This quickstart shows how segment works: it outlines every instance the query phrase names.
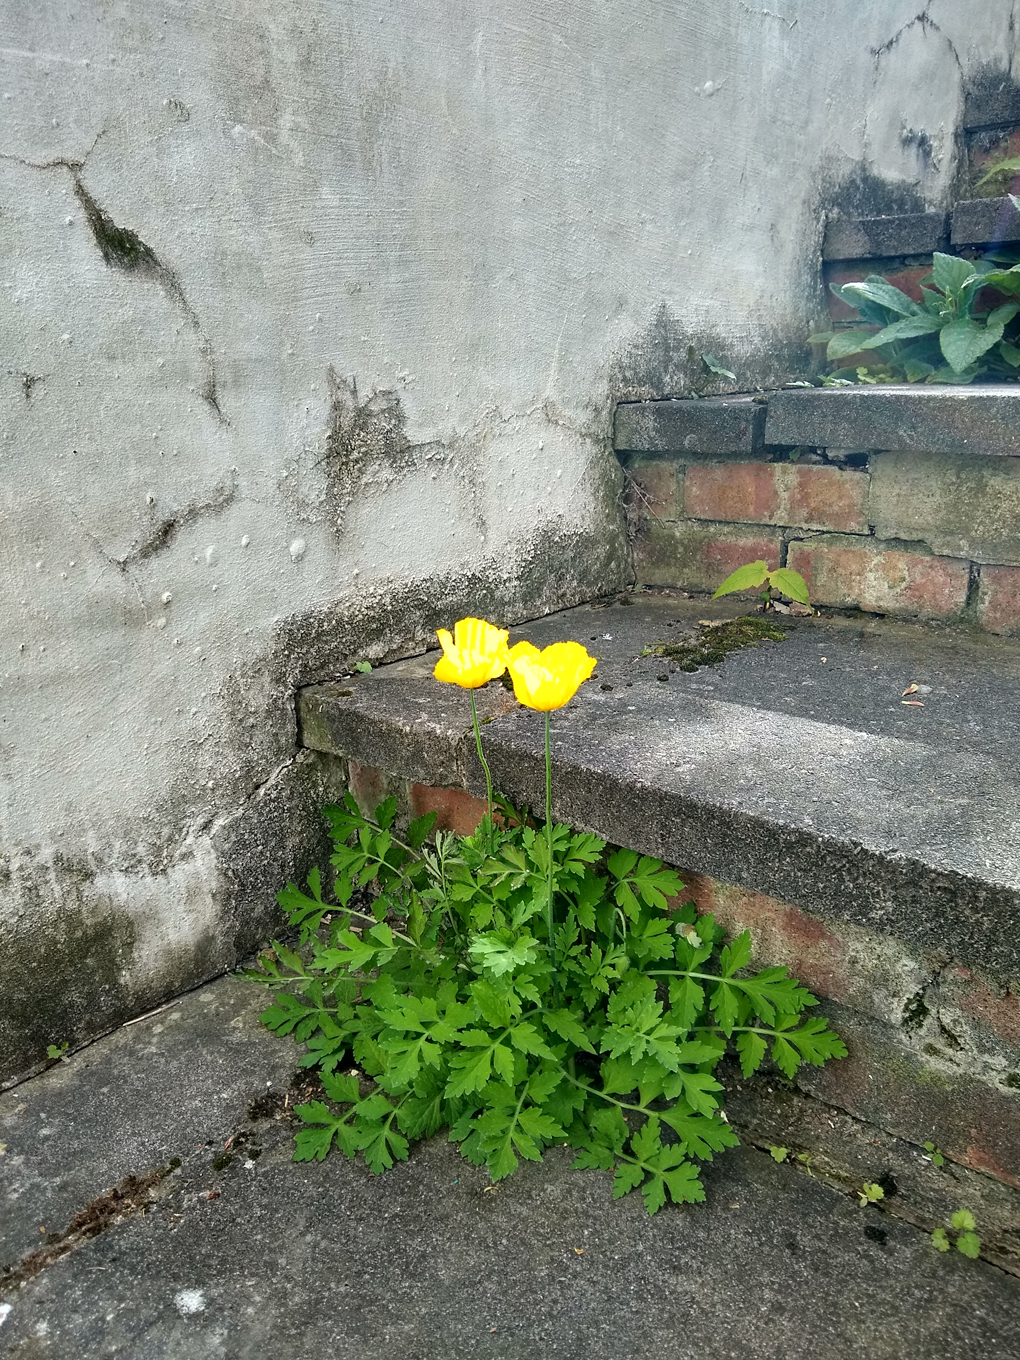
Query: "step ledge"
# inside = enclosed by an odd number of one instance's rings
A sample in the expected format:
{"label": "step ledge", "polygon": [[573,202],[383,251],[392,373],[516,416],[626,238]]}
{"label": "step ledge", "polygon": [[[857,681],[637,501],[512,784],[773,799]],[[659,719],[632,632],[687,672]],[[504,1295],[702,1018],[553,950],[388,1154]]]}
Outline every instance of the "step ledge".
{"label": "step ledge", "polygon": [[615,415],[614,446],[618,453],[761,457],[767,446],[962,453],[977,456],[1020,456],[1020,383],[969,387],[899,384],[819,388],[790,388],[765,394],[696,399],[674,399],[618,404]]}
{"label": "step ledge", "polygon": [[949,215],[945,212],[918,213],[860,218],[850,218],[834,215],[827,220],[822,249],[822,258],[826,263],[932,254],[946,247],[949,237]]}
{"label": "step ledge", "polygon": [[1008,196],[960,201],[953,207],[950,239],[953,246],[1013,243],[1020,241],[1020,213]]}
{"label": "step ledge", "polygon": [[[641,643],[664,633],[664,609],[695,618],[707,605],[667,601],[642,606],[571,610],[529,626],[526,634],[538,644],[567,636],[599,635],[599,683],[587,684],[572,704],[552,717],[557,818],[696,872],[903,939],[912,945],[1011,977],[1020,975],[1020,787],[1014,761],[995,756],[1020,741],[1020,646],[977,642],[973,656],[931,633],[892,626],[883,653],[882,633],[813,619],[793,626],[786,640],[731,655],[722,667],[655,680],[665,663],[635,661]],[[305,688],[298,698],[303,742],[315,749],[373,765],[416,782],[485,790],[468,723],[467,696],[434,682],[431,655],[345,682]],[[539,808],[545,798],[541,716],[519,708],[497,684],[479,692],[486,750],[496,785],[512,799]],[[934,722],[899,707],[899,693],[915,672],[935,682],[943,715]],[[842,675],[826,715],[818,648],[832,664],[823,685]],[[891,734],[898,726],[930,734],[928,739]],[[860,728],[847,719],[847,709],[865,716]],[[985,730],[984,746],[972,739],[967,733]]]}

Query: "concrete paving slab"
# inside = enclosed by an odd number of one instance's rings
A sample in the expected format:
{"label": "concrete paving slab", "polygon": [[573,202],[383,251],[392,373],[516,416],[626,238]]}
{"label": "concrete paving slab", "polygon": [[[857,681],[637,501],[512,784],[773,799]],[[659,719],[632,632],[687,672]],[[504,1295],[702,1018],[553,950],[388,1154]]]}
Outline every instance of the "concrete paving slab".
{"label": "concrete paving slab", "polygon": [[[177,1102],[191,1106],[189,1117],[170,1131],[164,1067],[151,1060],[151,1042],[134,1031],[96,1044],[93,1065],[71,1064],[62,1078],[63,1116],[47,1148],[51,1173],[78,1160],[115,1167],[151,1165],[174,1146],[183,1160],[155,1204],[110,1228],[2,1297],[9,1310],[0,1328],[0,1355],[15,1360],[122,1357],[137,1360],[510,1360],[583,1360],[602,1354],[624,1360],[840,1358],[954,1360],[962,1353],[1003,1360],[1020,1352],[1020,1281],[984,1263],[936,1253],[926,1235],[748,1147],[726,1154],[707,1170],[708,1203],[646,1215],[636,1196],[614,1204],[606,1175],[569,1171],[567,1153],[558,1149],[495,1188],[440,1138],[416,1149],[409,1161],[380,1178],[336,1156],[312,1165],[291,1162],[291,1126],[281,1115],[252,1120],[245,1105],[262,1090],[269,1070],[256,1042],[224,1038],[218,1085],[233,1093],[228,1110],[209,1100],[200,1062],[194,1064],[196,1088],[176,1087]],[[104,1060],[132,1074],[136,1119],[128,1135],[104,1127],[89,1114]],[[179,1020],[173,1037],[183,1055],[208,1053],[212,1011],[198,1009]],[[236,1156],[214,1169],[209,1147],[234,1120]],[[44,1176],[24,1187],[25,1200],[52,1213]],[[286,1072],[296,1056],[293,1045],[269,1037]],[[45,1077],[20,1088],[30,1104]]]}
{"label": "concrete paving slab", "polygon": [[948,215],[944,212],[929,212],[862,218],[830,217],[827,223],[822,248],[822,259],[826,261],[840,261],[928,254],[944,248],[947,242]]}
{"label": "concrete paving slab", "polygon": [[147,1019],[131,1023],[0,1097],[0,1269],[61,1231],[77,1211],[130,1174],[146,1174],[214,1139],[225,1139],[251,1100],[271,1087],[287,1083],[296,1066],[296,1053],[259,1025],[257,1015],[268,1003],[265,990],[228,976],[180,998]]}
{"label": "concrete paving slab", "polygon": [[617,405],[614,418],[614,447],[620,451],[668,452],[715,456],[738,454],[753,456],[762,450],[766,413],[765,403],[746,395],[694,399],[668,399],[644,402],[624,402]]}

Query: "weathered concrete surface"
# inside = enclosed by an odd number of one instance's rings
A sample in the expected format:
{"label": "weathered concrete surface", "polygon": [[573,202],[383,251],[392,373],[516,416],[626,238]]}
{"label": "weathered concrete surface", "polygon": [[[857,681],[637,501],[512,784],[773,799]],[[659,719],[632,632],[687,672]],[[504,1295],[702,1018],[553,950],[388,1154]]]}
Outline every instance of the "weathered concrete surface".
{"label": "weathered concrete surface", "polygon": [[725,1111],[744,1143],[766,1150],[784,1147],[793,1161],[809,1165],[812,1175],[850,1193],[867,1181],[884,1186],[883,1212],[911,1223],[927,1232],[949,1225],[952,1214],[962,1206],[968,1207],[981,1227],[981,1256],[1015,1275],[1020,1275],[1020,1192],[993,1177],[954,1162],[945,1147],[938,1146],[939,1161],[921,1144],[907,1141],[852,1116],[836,1107],[775,1082],[774,1074],[763,1073],[746,1083],[729,1059],[721,1071],[727,1090]]}
{"label": "weathered concrete surface", "polygon": [[[608,422],[614,399],[725,391],[698,356],[712,352],[747,385],[781,382],[810,358],[803,342],[819,298],[816,261],[822,207],[848,182],[940,209],[954,177],[954,137],[963,89],[972,72],[1010,62],[1010,0],[987,0],[979,26],[962,0],[920,22],[915,0],[864,0],[856,6],[611,3],[583,8],[524,2],[267,0],[66,6],[7,0],[3,20],[0,191],[4,203],[3,548],[0,554],[0,843],[4,859],[3,950],[41,996],[27,1049],[80,1035],[90,1010],[101,1027],[230,961],[236,922],[262,918],[263,905],[236,887],[252,859],[265,864],[289,805],[292,863],[308,861],[290,703],[293,685],[336,677],[354,661],[413,653],[433,624],[491,605],[517,620],[613,589],[627,574]],[[60,996],[92,975],[105,981],[63,1012]],[[260,821],[269,784],[280,792],[278,823]],[[22,1069],[29,1055],[5,1050],[3,1071]]]}
{"label": "weathered concrete surface", "polygon": [[920,450],[939,452],[1017,456],[1020,452],[1020,387],[1014,384],[983,385],[978,388],[897,384],[867,387],[796,389],[774,393],[769,399],[765,438],[768,444],[831,447],[843,449]]}
{"label": "weathered concrete surface", "polygon": [[869,517],[878,538],[923,541],[936,553],[965,558],[980,563],[1020,565],[1020,459],[976,459],[957,454],[913,453],[882,453],[870,460],[871,485]]}
{"label": "weathered concrete surface", "polygon": [[[381,668],[368,677],[368,683],[331,682],[302,689],[297,698],[300,738],[304,745],[317,750],[347,749],[350,758],[397,775],[438,786],[464,784],[466,773],[464,759],[472,717],[461,692],[444,686],[437,702],[422,690],[423,663],[418,659]],[[479,720],[484,723],[510,710],[515,704],[512,694],[502,687],[488,686],[475,697]],[[436,660],[433,655],[427,663],[428,672]]]}
{"label": "weathered concrete surface", "polygon": [[616,407],[614,426],[614,446],[618,451],[677,452],[709,455],[752,454],[760,452],[763,440],[766,405],[746,395],[696,400],[669,400],[620,404]]}
{"label": "weathered concrete surface", "polygon": [[[666,597],[635,605],[570,611],[522,630],[538,644],[573,635],[600,658],[597,676],[552,722],[557,817],[698,872],[760,891],[811,910],[899,937],[916,949],[940,951],[1008,977],[1020,975],[1015,919],[1020,906],[1020,785],[1014,753],[1020,746],[1020,646],[1004,640],[898,625],[790,619],[787,640],[733,653],[722,665],[687,674],[671,669],[668,658],[638,656],[648,644],[681,640],[692,619],[731,616],[735,611]],[[540,807],[545,797],[541,716],[520,708],[486,726],[486,748],[496,784],[510,796]],[[421,658],[420,701],[440,702],[429,658]],[[918,706],[904,706],[900,697],[911,683],[927,687]],[[479,793],[482,777],[464,743],[470,788]]]}
{"label": "weathered concrete surface", "polygon": [[1009,197],[970,199],[957,203],[953,208],[951,224],[951,242],[954,247],[975,244],[1013,242],[1020,240],[1020,214]]}
{"label": "weathered concrete surface", "polygon": [[176,1157],[191,1155],[209,1139],[220,1139],[209,1156],[215,1156],[250,1102],[271,1087],[286,1087],[296,1067],[296,1049],[277,1040],[256,1019],[270,998],[264,989],[230,976],[193,991],[149,1017],[130,1024],[0,1096],[0,1196],[0,1254],[3,1266],[19,1259],[49,1234],[57,1235],[80,1208],[131,1173],[146,1173]]}
{"label": "weathered concrete surface", "polygon": [[[130,1355],[132,1360],[301,1359],[326,1355],[342,1360],[578,1360],[599,1353],[639,1360],[666,1355],[683,1360],[787,1360],[791,1357],[954,1360],[960,1352],[1011,1360],[1020,1345],[1020,1281],[986,1264],[934,1252],[925,1234],[749,1147],[726,1154],[706,1170],[707,1204],[647,1216],[635,1196],[614,1204],[606,1176],[569,1171],[567,1154],[555,1149],[491,1191],[486,1176],[439,1139],[416,1149],[410,1160],[379,1179],[336,1156],[313,1166],[291,1163],[291,1126],[284,1118],[249,1118],[246,1107],[281,1071],[267,1044],[292,1063],[297,1052],[288,1041],[232,1042],[220,1049],[218,1082],[203,1075],[219,1038],[207,1012],[192,1024],[183,1016],[172,1037],[179,1060],[168,1072],[152,1061],[137,1028],[97,1045],[88,1070],[71,1064],[60,1080],[63,1118],[46,1148],[9,1146],[0,1173],[13,1153],[51,1169],[79,1160],[92,1174],[79,1180],[82,1193],[128,1162],[147,1169],[175,1145],[182,1162],[147,1213],[122,1221],[2,1298],[11,1310],[0,1327],[0,1354],[13,1360]],[[129,1156],[118,1132],[96,1118],[96,1078],[127,1080],[136,1099]],[[46,1076],[20,1088],[27,1107],[46,1106]],[[55,1212],[48,1190],[37,1180],[23,1192],[26,1203]],[[211,1160],[233,1132],[235,1156],[217,1171]],[[887,1148],[876,1145],[869,1169],[874,1177],[889,1168]]]}
{"label": "weathered concrete surface", "polygon": [[963,116],[963,127],[968,130],[1012,125],[1020,121],[1020,86],[1007,71],[993,65],[987,69],[976,71],[967,83]]}
{"label": "weathered concrete surface", "polygon": [[849,260],[933,253],[946,247],[948,235],[948,215],[942,211],[854,219],[835,216],[828,219],[822,247],[822,260]]}

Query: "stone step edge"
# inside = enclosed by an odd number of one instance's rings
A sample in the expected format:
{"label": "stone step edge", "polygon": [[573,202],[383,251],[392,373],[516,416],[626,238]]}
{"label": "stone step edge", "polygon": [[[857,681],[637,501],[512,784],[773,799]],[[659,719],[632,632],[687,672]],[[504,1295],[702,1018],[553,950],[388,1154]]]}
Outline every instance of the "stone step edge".
{"label": "stone step edge", "polygon": [[[554,816],[559,820],[698,873],[793,904],[811,914],[834,915],[854,925],[897,937],[924,954],[940,953],[1006,980],[1020,977],[1020,953],[1013,926],[1020,909],[1020,891],[926,861],[903,848],[879,850],[757,813],[684,793],[663,793],[554,756]],[[402,716],[399,705],[373,706],[371,687],[345,681],[341,698],[336,684],[314,685],[298,692],[299,739],[310,748],[386,771],[419,788],[452,787],[483,797],[485,784],[468,721],[451,722],[447,713],[437,719],[410,706]],[[499,716],[508,706],[505,690],[479,690],[488,757],[496,787],[515,803],[542,806],[545,763],[539,754],[500,732]],[[838,913],[833,913],[832,881],[846,882]],[[741,873],[735,876],[733,846],[739,843]]]}
{"label": "stone step edge", "polygon": [[821,447],[855,450],[946,452],[979,456],[1020,456],[1020,383],[966,387],[897,384],[835,388],[798,387],[762,393],[700,398],[674,398],[618,403],[614,415],[614,449],[619,453],[637,453],[760,458],[767,447]]}

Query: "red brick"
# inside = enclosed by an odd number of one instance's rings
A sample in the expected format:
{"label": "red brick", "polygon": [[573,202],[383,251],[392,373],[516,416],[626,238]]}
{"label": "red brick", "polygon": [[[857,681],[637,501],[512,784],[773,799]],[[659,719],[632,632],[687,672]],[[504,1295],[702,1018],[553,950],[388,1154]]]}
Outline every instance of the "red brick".
{"label": "red brick", "polygon": [[435,830],[452,831],[462,835],[469,835],[474,832],[486,811],[485,801],[474,797],[462,789],[447,787],[436,787],[413,783],[410,788],[410,805],[412,817],[416,818],[430,812],[438,813]]}
{"label": "red brick", "polygon": [[831,467],[790,463],[738,463],[718,465],[700,465],[687,468],[685,484],[686,512],[690,518],[828,529],[840,532],[867,532],[866,500],[870,483],[866,474]]}
{"label": "red brick", "polygon": [[[637,583],[644,585],[672,586],[697,592],[712,592],[738,567],[757,560],[766,560],[772,568],[779,566],[782,538],[780,532],[679,521],[671,525],[649,520],[642,528],[635,543],[635,564]],[[758,592],[753,590],[744,593],[746,598],[753,598]]]}
{"label": "red brick", "polygon": [[[931,264],[886,273],[881,260],[852,265],[841,265],[837,268],[825,271],[826,283],[842,284],[862,281],[871,275],[878,274],[920,304],[924,300],[920,290],[920,281],[931,273]],[[839,298],[827,288],[827,298],[830,317],[835,321],[856,321],[863,324],[857,311]]]}
{"label": "red brick", "polygon": [[1015,636],[1020,635],[1020,567],[982,566],[980,572],[978,603],[978,618],[982,627],[994,633]]}
{"label": "red brick", "polygon": [[991,1031],[1005,1043],[1020,1050],[1020,996],[1005,986],[999,986],[968,968],[960,966],[945,970],[939,979],[939,1007],[952,1006]]}
{"label": "red brick", "polygon": [[880,541],[831,536],[791,544],[787,564],[806,578],[813,604],[847,608],[858,608],[875,613],[945,619],[961,613],[967,599],[970,569],[967,561],[889,547]]}
{"label": "red brick", "polygon": [[868,1020],[842,1007],[837,1007],[831,1021],[848,1047],[848,1057],[819,1068],[802,1067],[797,1074],[798,1085],[821,1099],[887,1131],[919,1144],[930,1140],[953,1159],[1020,1189],[1020,1140],[1017,1136],[1020,1102],[1017,1097],[964,1072],[943,1070],[903,1043],[893,1027]]}
{"label": "red brick", "polygon": [[685,478],[685,504],[688,516],[696,519],[774,524],[783,522],[776,517],[781,505],[775,473],[775,465],[758,462],[691,466]]}
{"label": "red brick", "polygon": [[639,519],[652,518],[668,521],[676,520],[682,513],[682,498],[683,468],[673,461],[662,459],[634,459],[627,464],[627,472],[633,484],[628,490],[628,495]]}
{"label": "red brick", "polygon": [[681,895],[683,901],[695,901],[700,912],[711,912],[731,938],[746,929],[752,933],[754,964],[759,967],[783,965],[817,996],[848,1001],[854,989],[846,974],[847,946],[838,934],[819,918],[783,901],[700,875],[683,873],[687,893]]}

